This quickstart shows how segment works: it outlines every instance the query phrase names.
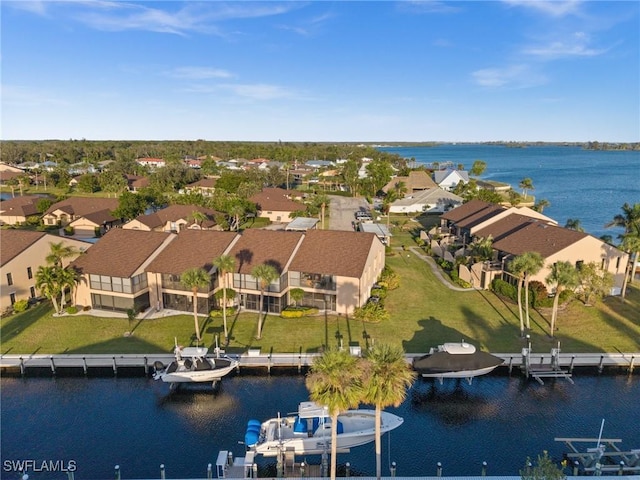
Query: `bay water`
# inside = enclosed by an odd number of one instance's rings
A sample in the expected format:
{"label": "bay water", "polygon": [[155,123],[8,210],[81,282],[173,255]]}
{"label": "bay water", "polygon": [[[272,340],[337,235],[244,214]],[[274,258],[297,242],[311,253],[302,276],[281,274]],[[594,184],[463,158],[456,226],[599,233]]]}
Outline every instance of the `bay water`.
{"label": "bay water", "polygon": [[615,216],[622,213],[621,207],[625,202],[631,204],[640,203],[640,151],[610,151],[588,150],[575,146],[542,145],[519,148],[488,144],[445,144],[434,146],[400,147],[388,146],[378,148],[383,151],[397,154],[404,158],[413,159],[419,164],[452,162],[455,169],[461,163],[468,171],[476,160],[483,160],[488,167],[479,178],[507,183],[520,193],[519,184],[524,178],[531,178],[535,190],[527,193],[534,195],[536,200],[545,199],[551,204],[542,212],[557,221],[563,227],[568,219],[578,219],[585,231],[596,237],[611,235],[615,238],[622,230],[614,228],[604,228]]}

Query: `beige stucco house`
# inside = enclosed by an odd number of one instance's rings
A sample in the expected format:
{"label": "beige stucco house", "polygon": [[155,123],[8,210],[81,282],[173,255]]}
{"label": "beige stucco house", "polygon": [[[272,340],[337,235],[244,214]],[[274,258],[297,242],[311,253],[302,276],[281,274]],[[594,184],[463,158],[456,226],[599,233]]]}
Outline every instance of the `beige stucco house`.
{"label": "beige stucco house", "polygon": [[258,216],[268,218],[273,222],[278,223],[288,223],[295,217],[294,212],[305,212],[306,206],[300,201],[292,199],[300,195],[299,192],[296,192],[278,188],[264,188],[262,191],[250,197],[250,201],[254,202],[257,206],[258,212]]}
{"label": "beige stucco house", "polygon": [[56,225],[60,227],[65,227],[69,225],[74,228],[76,236],[87,237],[95,237],[97,228],[101,234],[120,223],[120,219],[114,217],[111,212],[117,209],[119,203],[118,199],[90,197],[68,197],[70,198],[55,203],[44,213],[42,221],[44,225],[49,226]]}
{"label": "beige stucco house", "polygon": [[[72,247],[78,251],[78,255],[90,247],[90,243],[39,232],[23,230],[0,230],[0,311],[4,311],[19,300],[34,298],[40,295],[35,286],[36,282],[36,273],[39,267],[47,265],[46,257],[50,252],[52,243],[63,243],[63,245]],[[64,260],[64,265],[68,264],[73,257]]]}
{"label": "beige stucco house", "polygon": [[[223,230],[216,222],[215,217],[218,213],[214,210],[196,205],[171,205],[153,213],[141,215],[123,225],[124,229],[140,230],[149,231],[172,232],[176,233],[185,229],[208,230]],[[195,215],[195,211],[202,215],[204,219],[198,219],[199,215]]]}
{"label": "beige stucco house", "polygon": [[24,196],[20,196],[6,200],[0,202],[0,225],[17,225],[26,223],[28,217],[40,215],[37,209],[37,203],[42,197],[31,195],[26,195]]}

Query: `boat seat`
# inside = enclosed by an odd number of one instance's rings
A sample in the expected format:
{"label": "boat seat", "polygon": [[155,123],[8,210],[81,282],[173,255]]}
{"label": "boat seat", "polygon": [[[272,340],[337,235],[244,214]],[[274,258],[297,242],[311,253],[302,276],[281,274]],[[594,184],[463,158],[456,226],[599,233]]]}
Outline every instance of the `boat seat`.
{"label": "boat seat", "polygon": [[177,363],[178,362],[172,362],[167,368],[166,372],[164,373],[172,373],[176,371],[178,366]]}
{"label": "boat seat", "polygon": [[185,358],[184,363],[185,368],[190,369],[192,368],[193,364],[192,360],[190,359],[186,359]]}
{"label": "boat seat", "polygon": [[211,369],[211,367],[207,361],[204,361],[200,359],[196,359],[195,362],[195,370],[201,371],[202,370],[207,370]]}

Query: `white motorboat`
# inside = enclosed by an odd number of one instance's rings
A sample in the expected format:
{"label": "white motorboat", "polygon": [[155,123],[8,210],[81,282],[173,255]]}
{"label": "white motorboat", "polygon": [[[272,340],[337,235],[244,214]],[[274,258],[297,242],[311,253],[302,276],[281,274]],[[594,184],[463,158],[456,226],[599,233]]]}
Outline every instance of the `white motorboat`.
{"label": "white motorboat", "polygon": [[422,376],[428,378],[464,378],[468,379],[489,373],[504,362],[504,360],[488,353],[476,350],[475,346],[463,341],[458,343],[447,343],[431,349],[430,353],[413,359],[413,368]]}
{"label": "white motorboat", "polygon": [[216,382],[236,368],[238,364],[236,360],[218,354],[214,357],[207,357],[208,349],[205,347],[184,347],[176,346],[174,350],[175,358],[170,364],[166,366],[159,361],[154,363],[155,372],[153,376],[154,379],[169,383],[177,383]]}
{"label": "white motorboat", "polygon": [[[249,420],[245,436],[245,445],[251,450],[264,456],[276,456],[281,452],[292,452],[296,455],[307,454],[321,454],[331,450],[331,431],[332,423],[327,408],[312,402],[308,401],[299,403],[298,413],[283,417],[272,418],[262,423],[258,420]],[[337,449],[341,452],[345,452],[354,447],[375,441],[375,410],[369,409],[358,409],[345,411],[338,416],[337,431]],[[381,435],[400,426],[403,422],[403,418],[384,411],[381,414]]]}

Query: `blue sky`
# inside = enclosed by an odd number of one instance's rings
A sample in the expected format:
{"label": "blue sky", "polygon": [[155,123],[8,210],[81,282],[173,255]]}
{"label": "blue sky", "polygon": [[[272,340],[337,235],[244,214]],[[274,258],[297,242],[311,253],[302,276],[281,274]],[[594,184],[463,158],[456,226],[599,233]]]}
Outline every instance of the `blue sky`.
{"label": "blue sky", "polygon": [[75,139],[295,141],[377,142],[412,141],[583,141],[640,142],[640,1],[500,1],[448,2],[434,1],[366,2],[298,1],[226,2],[46,1],[1,1],[2,139]]}

